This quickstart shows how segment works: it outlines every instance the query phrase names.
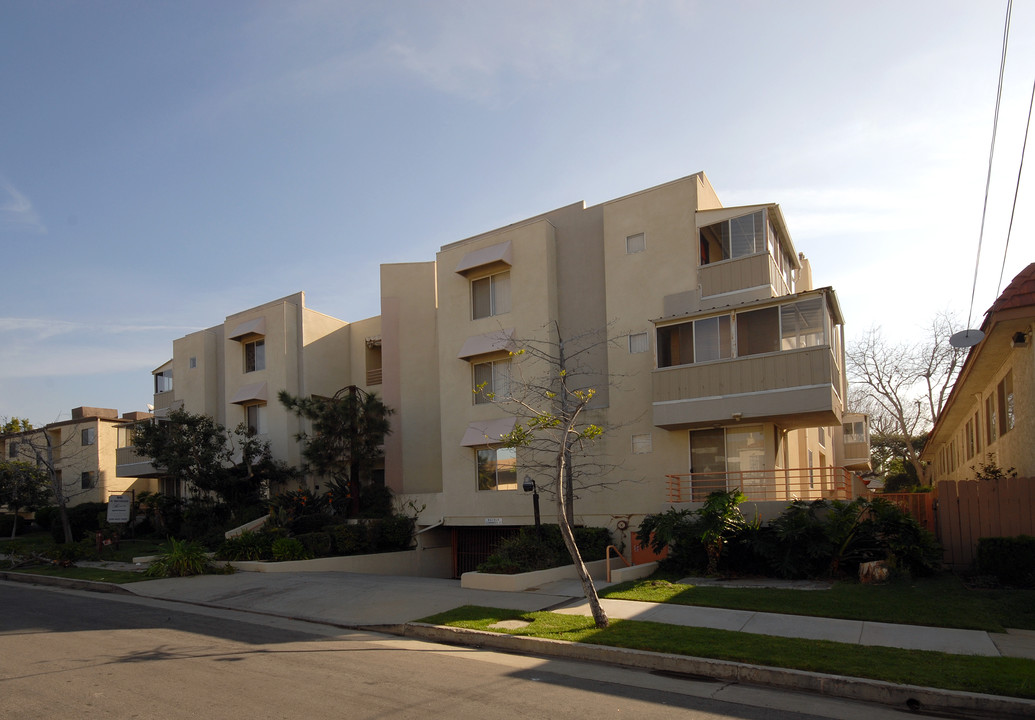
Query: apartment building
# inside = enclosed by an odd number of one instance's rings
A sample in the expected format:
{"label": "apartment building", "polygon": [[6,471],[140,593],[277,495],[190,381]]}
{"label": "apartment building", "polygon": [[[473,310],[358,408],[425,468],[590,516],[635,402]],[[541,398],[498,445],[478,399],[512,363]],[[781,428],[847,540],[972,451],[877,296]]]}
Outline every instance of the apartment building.
{"label": "apartment building", "polygon": [[[529,341],[547,343],[609,334],[611,342],[590,347],[579,357],[586,384],[598,391],[588,417],[610,430],[587,452],[592,469],[574,503],[576,522],[619,529],[673,503],[702,501],[711,491],[741,488],[751,500],[781,509],[790,499],[848,498],[863,488],[854,473],[870,467],[866,416],[845,414],[843,317],[833,288],[814,286],[809,262],[796,251],[778,204],[723,208],[703,172],[592,207],[578,203],[443,247],[437,255],[437,346],[442,490],[419,496],[429,516],[452,528],[519,525],[530,521],[531,501],[521,489],[527,477],[549,488],[550,475],[523,462],[525,451],[506,448],[498,440],[515,426],[506,390],[543,370],[528,367],[529,359],[511,352]],[[477,389],[494,389],[492,402]]]}
{"label": "apartment building", "polygon": [[1035,401],[1035,350],[1031,339],[1035,330],[1035,262],[1018,274],[988,310],[980,327],[984,339],[971,348],[959,375],[926,443],[921,459],[931,466],[933,481],[946,480],[953,481],[975,479],[978,470],[990,456],[1004,471],[1012,468],[1022,477],[1035,477],[1035,415],[1031,411]]}
{"label": "apartment building", "polygon": [[526,448],[507,449],[499,439],[516,426],[513,390],[552,369],[517,351],[531,343],[566,346],[573,379],[596,392],[586,417],[607,430],[582,456],[574,508],[576,523],[609,527],[629,546],[628,528],[671,504],[699,502],[714,490],[741,488],[763,512],[777,513],[790,499],[847,498],[863,491],[855,473],[869,469],[869,448],[865,416],[846,413],[843,319],[834,288],[814,286],[809,262],[795,248],[780,207],[773,203],[724,208],[704,173],[699,173],[594,206],[577,203],[441,247],[434,261],[381,266],[381,316],[350,324],[306,309],[302,292],[231,316],[221,324],[174,341],[172,360],[154,371],[156,416],[175,406],[209,414],[230,427],[245,421],[270,440],[277,458],[299,465],[301,421],[278,406],[276,392],[327,396],[350,384],[377,392],[395,412],[385,446],[385,481],[400,501],[421,510],[419,524],[440,534],[452,533],[454,547],[491,532],[532,522],[533,500],[522,489],[528,479],[550,499],[551,477]]}
{"label": "apartment building", "polygon": [[[304,421],[288,410],[277,399],[282,390],[294,396],[330,396],[343,387],[354,384],[374,391],[380,384],[380,318],[349,323],[305,307],[305,295],[301,292],[226,316],[222,323],[173,340],[173,357],[154,371],[154,415],[160,420],[176,407],[211,417],[231,430],[244,425],[269,444],[275,457],[299,468],[302,464],[301,445],[296,436],[308,429]],[[160,473],[129,446],[120,452],[118,473],[160,477]],[[162,491],[181,496],[185,490],[163,480]]]}
{"label": "apartment building", "polygon": [[106,502],[111,495],[157,489],[157,482],[151,478],[132,476],[119,476],[116,472],[116,456],[119,448],[129,443],[129,430],[134,423],[151,416],[147,413],[133,412],[120,416],[116,409],[88,407],[79,407],[71,410],[71,419],[49,424],[42,428],[0,436],[0,449],[6,459],[42,464],[52,461],[67,504],[71,506],[86,502]]}

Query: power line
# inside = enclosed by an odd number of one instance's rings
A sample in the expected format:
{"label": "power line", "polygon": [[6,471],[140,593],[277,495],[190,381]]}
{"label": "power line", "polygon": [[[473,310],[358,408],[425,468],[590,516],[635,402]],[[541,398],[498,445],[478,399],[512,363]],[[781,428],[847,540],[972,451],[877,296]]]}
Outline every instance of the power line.
{"label": "power line", "polygon": [[1033,83],[1032,94],[1029,104],[1029,109],[1024,140],[1022,147],[1019,166],[1010,218],[1004,250],[999,282],[996,293],[997,298],[1001,290],[1007,256],[1018,197],[1022,171],[1027,142],[1031,124],[1032,112],[1033,105],[1035,105],[1035,83]]}
{"label": "power line", "polygon": [[1008,0],[1004,31],[1000,68],[993,124],[993,128],[986,181],[984,200],[979,237],[970,305],[966,327],[970,327],[973,314],[973,309],[983,237],[986,216],[996,137],[1003,84],[1005,65],[1007,53],[1010,20],[1012,11],[1012,0]]}

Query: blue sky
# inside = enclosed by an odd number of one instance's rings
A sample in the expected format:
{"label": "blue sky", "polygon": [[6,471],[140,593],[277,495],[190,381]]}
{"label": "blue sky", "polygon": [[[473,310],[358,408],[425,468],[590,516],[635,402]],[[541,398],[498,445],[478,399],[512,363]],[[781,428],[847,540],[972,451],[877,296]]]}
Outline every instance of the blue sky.
{"label": "blue sky", "polygon": [[[785,2],[454,1],[416,2],[11,1],[0,4],[0,268],[0,416],[27,417],[38,425],[64,418],[79,404],[140,411],[151,400],[151,370],[170,358],[173,338],[221,322],[225,315],[304,289],[311,308],[351,321],[378,314],[378,264],[430,260],[441,245],[573,202],[597,203],[704,169],[725,205],[780,202],[796,246],[813,264],[816,283],[838,289],[849,339],[877,325],[895,340],[913,339],[939,310],[969,311],[1006,7],[1005,1]],[[1035,4],[1014,6],[993,180],[972,325],[995,298],[1005,254],[1005,282],[1035,258],[1035,184],[1023,177],[1009,252],[1003,251],[1035,68]]]}

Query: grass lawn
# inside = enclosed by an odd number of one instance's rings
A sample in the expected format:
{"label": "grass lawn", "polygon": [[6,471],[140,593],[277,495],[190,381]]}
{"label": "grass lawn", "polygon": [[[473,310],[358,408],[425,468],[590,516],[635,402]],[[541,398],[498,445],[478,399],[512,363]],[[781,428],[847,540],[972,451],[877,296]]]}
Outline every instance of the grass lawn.
{"label": "grass lawn", "polygon": [[[1016,697],[1035,698],[1035,661],[1015,658],[963,656],[940,653],[766,636],[711,629],[682,627],[649,622],[614,620],[607,629],[596,629],[591,618],[546,612],[533,612],[466,606],[422,620],[427,623],[513,634],[707,658],[881,680],[889,682]],[[518,630],[490,630],[489,626],[504,620],[528,620],[532,625]]]}
{"label": "grass lawn", "polygon": [[882,585],[864,585],[852,582],[838,582],[829,590],[801,590],[754,588],[731,588],[682,585],[654,577],[620,584],[601,589],[600,597],[836,618],[1002,632],[1004,628],[1035,629],[1035,590],[995,589],[967,589],[958,578],[949,573],[933,577],[898,581]]}

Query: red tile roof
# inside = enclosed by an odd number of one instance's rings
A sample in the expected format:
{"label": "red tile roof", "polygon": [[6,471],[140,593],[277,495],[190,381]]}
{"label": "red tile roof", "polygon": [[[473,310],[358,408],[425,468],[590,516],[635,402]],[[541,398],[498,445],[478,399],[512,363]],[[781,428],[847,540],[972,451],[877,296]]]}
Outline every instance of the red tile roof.
{"label": "red tile roof", "polygon": [[1031,263],[1015,277],[986,313],[986,317],[994,313],[1015,308],[1035,306],[1035,263]]}

